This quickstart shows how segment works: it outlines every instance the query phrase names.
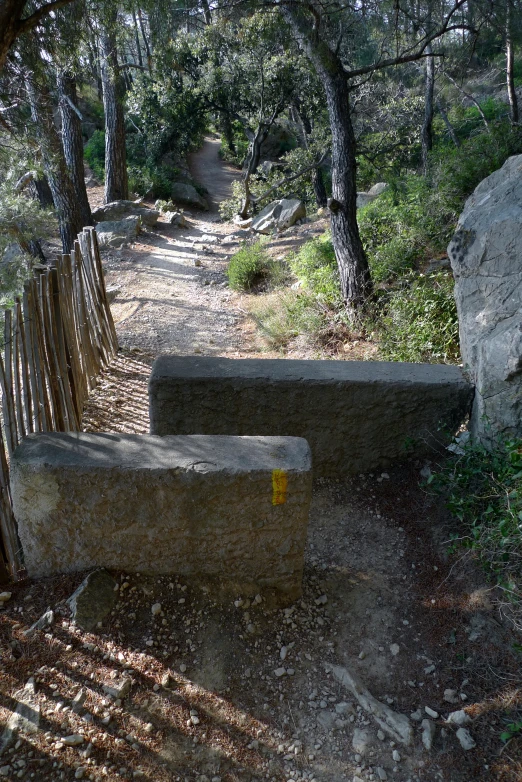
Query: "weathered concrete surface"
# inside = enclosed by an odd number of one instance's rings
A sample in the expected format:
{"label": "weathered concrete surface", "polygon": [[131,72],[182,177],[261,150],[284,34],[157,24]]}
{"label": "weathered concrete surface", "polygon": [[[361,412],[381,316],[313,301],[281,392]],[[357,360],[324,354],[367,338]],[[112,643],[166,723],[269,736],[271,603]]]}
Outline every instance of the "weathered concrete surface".
{"label": "weathered concrete surface", "polygon": [[268,360],[234,360],[223,358],[163,356],[154,362],[149,385],[151,432],[160,435],[186,434],[284,435],[306,437],[312,449],[314,474],[319,476],[351,474],[387,466],[411,453],[420,454],[430,453],[434,443],[444,441],[447,434],[454,431],[471,407],[472,389],[457,367],[383,362]]}
{"label": "weathered concrete surface", "polygon": [[11,482],[14,508],[28,572],[32,577],[99,566],[143,573],[171,573],[218,577],[233,590],[273,589],[292,600],[300,594],[311,490],[311,462],[309,445],[302,439],[257,437],[166,437],[73,433],[30,434],[16,450],[11,465]]}
{"label": "weathered concrete surface", "polygon": [[459,317],[461,351],[464,364],[476,386],[476,393],[471,422],[472,434],[487,442],[490,436],[522,436],[522,155],[509,158],[503,167],[481,182],[467,201],[448,251],[456,281],[455,294]]}

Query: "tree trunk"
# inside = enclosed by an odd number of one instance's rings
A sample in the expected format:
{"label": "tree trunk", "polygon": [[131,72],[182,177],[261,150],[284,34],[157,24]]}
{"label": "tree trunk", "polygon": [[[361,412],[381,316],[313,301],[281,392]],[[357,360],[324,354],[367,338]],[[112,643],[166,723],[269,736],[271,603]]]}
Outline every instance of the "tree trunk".
{"label": "tree trunk", "polygon": [[432,47],[430,45],[426,47],[426,51],[430,56],[425,57],[425,111],[421,135],[423,174],[426,176],[428,172],[429,158],[429,154],[433,147],[433,128],[434,106],[435,65],[435,58],[431,55]]}
{"label": "tree trunk", "polygon": [[[309,137],[312,131],[312,126],[309,118],[297,102],[291,107],[295,115],[295,119],[301,130],[303,148],[309,151]],[[323,208],[327,206],[327,194],[322,174],[322,168],[319,166],[312,170],[311,176],[316,202],[318,207]]]}
{"label": "tree trunk", "polygon": [[234,142],[234,137],[232,123],[230,117],[228,113],[222,110],[219,115],[220,122],[219,124],[228,147],[229,151],[235,156],[237,151]]}
{"label": "tree trunk", "polygon": [[85,182],[83,151],[83,137],[80,117],[75,109],[77,104],[76,80],[69,74],[59,73],[57,78],[60,101],[60,108],[62,124],[62,142],[65,158],[78,201],[83,227],[91,224],[92,220]]}
{"label": "tree trunk", "polygon": [[340,72],[329,77],[323,76],[332,135],[332,197],[329,203],[331,215],[332,240],[339,270],[342,294],[348,309],[355,315],[365,303],[372,291],[372,284],[370,270],[359,232],[356,213],[357,192],[356,187],[356,143],[352,125],[348,86],[344,74]]}
{"label": "tree trunk", "polygon": [[443,106],[440,100],[436,99],[436,105],[438,110],[444,122],[447,129],[449,135],[456,147],[460,147],[461,143],[457,135],[453,126],[450,121],[446,111]]}
{"label": "tree trunk", "polygon": [[142,14],[141,9],[138,9],[138,18],[147,56],[148,69],[152,72],[152,57],[151,50],[146,33]]}
{"label": "tree trunk", "polygon": [[117,59],[116,35],[111,23],[100,33],[101,68],[105,122],[105,203],[128,198],[128,182],[126,162],[125,129],[123,110],[123,94],[122,81]]}
{"label": "tree trunk", "polygon": [[136,50],[138,61],[140,68],[143,67],[143,61],[140,42],[139,37],[139,32],[137,20],[135,12],[133,10],[132,15],[133,19],[135,40]]}
{"label": "tree trunk", "polygon": [[511,122],[518,125],[519,119],[519,114],[518,101],[514,79],[514,51],[512,35],[512,0],[506,0],[506,42],[507,86],[508,96],[510,107]]}
{"label": "tree trunk", "polygon": [[37,176],[32,179],[29,188],[32,197],[39,201],[40,205],[44,208],[54,207],[54,201],[47,177],[45,176]]}
{"label": "tree trunk", "polygon": [[258,126],[251,140],[245,161],[245,166],[243,176],[243,182],[245,193],[239,214],[242,219],[248,219],[251,204],[251,195],[249,186],[252,175],[256,172],[260,162],[262,142],[263,144],[273,123],[265,123],[261,122]]}
{"label": "tree trunk", "polygon": [[326,43],[311,32],[310,27],[293,7],[285,6],[280,9],[291,28],[298,43],[312,63],[325,88],[332,139],[332,197],[329,203],[331,215],[332,240],[339,271],[342,294],[347,308],[354,318],[361,309],[373,290],[370,270],[359,232],[356,213],[356,143],[351,118],[350,96],[347,81],[339,55],[330,49]]}
{"label": "tree trunk", "polygon": [[58,217],[63,253],[69,253],[78,234],[83,228],[78,200],[69,173],[59,135],[54,123],[53,110],[49,88],[46,84],[37,85],[35,81],[31,78],[27,83],[28,92],[33,120],[37,137],[40,144],[44,170],[49,183]]}

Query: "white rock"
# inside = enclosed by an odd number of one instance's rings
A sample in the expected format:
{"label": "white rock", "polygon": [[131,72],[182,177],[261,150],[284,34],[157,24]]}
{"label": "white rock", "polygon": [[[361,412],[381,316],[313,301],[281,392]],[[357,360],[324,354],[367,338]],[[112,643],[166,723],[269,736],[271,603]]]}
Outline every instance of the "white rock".
{"label": "white rock", "polygon": [[356,728],[353,735],[352,740],[352,746],[355,752],[361,755],[365,755],[371,743],[371,736],[369,731],[364,729]]}
{"label": "white rock", "polygon": [[459,702],[459,700],[457,692],[455,689],[446,689],[443,696],[444,700],[449,703],[454,704]]}
{"label": "white rock", "polygon": [[423,729],[422,736],[422,742],[424,746],[428,751],[431,750],[436,731],[436,727],[435,723],[428,719],[424,719],[421,724]]}
{"label": "white rock", "polygon": [[422,718],[422,713],[420,709],[417,709],[417,710],[410,714],[410,718],[415,721],[419,722]]}
{"label": "white rock", "polygon": [[376,767],[376,772],[379,779],[380,780],[384,781],[388,779],[386,771],[381,767]]}
{"label": "white rock", "polygon": [[427,715],[433,719],[438,719],[439,717],[439,713],[427,706],[425,706],[425,711]]}
{"label": "white rock", "polygon": [[467,751],[472,749],[477,746],[468,730],[462,727],[457,730],[456,735],[463,749]]}
{"label": "white rock", "polygon": [[6,602],[11,599],[12,594],[13,593],[5,591],[0,593],[0,602]]}
{"label": "white rock", "polygon": [[286,673],[286,669],[283,667],[278,667],[274,672],[274,673],[276,677],[281,677],[285,675]]}
{"label": "white rock", "polygon": [[286,646],[282,646],[280,650],[280,657],[283,662],[286,658],[288,650]]}
{"label": "white rock", "polygon": [[63,744],[67,746],[78,746],[84,743],[84,737],[79,734],[72,734],[62,739]]}
{"label": "white rock", "polygon": [[462,726],[466,725],[471,724],[472,720],[470,716],[463,710],[459,710],[453,712],[449,714],[446,720],[447,723]]}
{"label": "white rock", "polygon": [[393,750],[392,754],[392,758],[395,762],[399,762],[401,761],[401,757],[400,753],[396,750]]}
{"label": "white rock", "polygon": [[152,615],[155,616],[160,614],[162,609],[161,603],[156,603],[152,605],[151,610]]}
{"label": "white rock", "polygon": [[390,645],[390,651],[393,656],[397,656],[399,654],[400,650],[400,648],[398,644],[395,643]]}

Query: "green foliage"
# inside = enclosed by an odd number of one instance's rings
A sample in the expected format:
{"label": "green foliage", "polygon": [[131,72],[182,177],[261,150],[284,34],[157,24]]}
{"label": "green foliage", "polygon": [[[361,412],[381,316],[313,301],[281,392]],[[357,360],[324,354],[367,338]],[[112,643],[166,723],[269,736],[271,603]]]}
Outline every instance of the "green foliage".
{"label": "green foliage", "polygon": [[458,320],[453,292],[454,285],[452,276],[443,272],[428,276],[412,277],[403,281],[403,287],[390,293],[382,315],[378,321],[376,328],[379,337],[381,357],[387,360],[411,362],[444,363],[453,363],[459,360]]}
{"label": "green foliage", "polygon": [[292,290],[284,290],[275,292],[252,303],[250,310],[260,332],[270,349],[281,349],[287,346],[291,339],[301,334],[307,334],[314,341],[318,341],[325,324],[325,316],[324,309],[320,307],[316,297],[305,292],[299,292]]}
{"label": "green foliage", "polygon": [[46,235],[56,228],[56,221],[51,210],[43,210],[36,200],[14,193],[9,182],[5,182],[0,187],[0,307],[8,307],[12,305],[16,296],[22,292],[24,282],[30,274],[34,260],[27,251],[28,243]]}
{"label": "green foliage", "polygon": [[98,180],[103,181],[105,177],[105,132],[101,130],[95,130],[90,138],[84,148],[84,156],[87,162]]}
{"label": "green foliage", "polygon": [[519,624],[522,610],[522,440],[518,439],[493,440],[487,447],[478,443],[466,444],[455,448],[457,456],[448,460],[440,472],[432,476],[430,484],[438,492],[444,494],[449,510],[460,521],[460,531],[454,535],[454,547],[463,547],[472,551],[482,564],[489,577],[501,587],[505,603],[513,617]]}
{"label": "green foliage", "polygon": [[258,241],[253,244],[243,244],[240,250],[231,257],[227,271],[230,287],[235,290],[249,291],[262,280],[268,277],[271,261],[263,245],[262,241]]}
{"label": "green foliage", "polygon": [[130,192],[136,193],[142,197],[148,196],[155,199],[160,198],[169,199],[172,193],[172,170],[165,166],[143,165],[131,165],[128,166],[129,188]]}
{"label": "green foliage", "polygon": [[330,233],[330,231],[304,244],[298,253],[289,259],[290,267],[296,276],[312,294],[328,305],[336,307],[342,306],[338,269]]}
{"label": "green foliage", "polygon": [[518,720],[520,721],[512,722],[507,724],[505,730],[501,733],[500,737],[502,741],[506,743],[512,739],[516,735],[522,734],[522,720]]}

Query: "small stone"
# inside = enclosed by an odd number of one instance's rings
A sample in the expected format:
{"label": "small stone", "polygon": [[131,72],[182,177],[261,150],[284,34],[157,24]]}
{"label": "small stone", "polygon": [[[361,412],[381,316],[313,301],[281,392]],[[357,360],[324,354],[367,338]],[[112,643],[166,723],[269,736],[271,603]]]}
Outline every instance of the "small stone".
{"label": "small stone", "polygon": [[476,744],[468,730],[465,728],[461,727],[457,730],[456,735],[463,749],[467,751],[472,749],[476,747]]}
{"label": "small stone", "polygon": [[390,646],[390,651],[393,656],[397,656],[399,654],[400,650],[400,648],[398,644],[395,643]]}
{"label": "small stone", "polygon": [[381,767],[377,767],[376,770],[377,775],[379,779],[384,781],[388,779],[386,771]]}
{"label": "small stone", "polygon": [[287,647],[286,646],[282,646],[280,650],[280,659],[284,661],[286,658],[288,651]]}
{"label": "small stone", "polygon": [[132,680],[129,678],[124,678],[119,682],[115,682],[109,685],[103,685],[102,689],[104,692],[115,700],[121,700],[125,698],[130,692],[132,684]]}
{"label": "small stone", "polygon": [[185,673],[187,669],[187,667],[186,665],[182,663],[179,667],[179,669],[181,673]]}
{"label": "small stone", "polygon": [[396,750],[393,750],[392,754],[392,758],[395,762],[399,762],[401,761],[401,757],[400,753]]}
{"label": "small stone", "polygon": [[2,603],[6,602],[11,599],[12,593],[10,592],[5,591],[0,593],[0,602]]}
{"label": "small stone", "polygon": [[324,594],[315,600],[315,604],[319,606],[320,605],[324,605],[326,604],[328,599],[327,597],[328,596]]}
{"label": "small stone", "polygon": [[365,652],[363,651],[361,651],[358,656],[360,658],[358,659],[364,660],[366,656]]}
{"label": "small stone", "polygon": [[84,688],[81,688],[80,690],[74,698],[72,702],[72,711],[77,714],[80,713],[86,699],[86,692]]}
{"label": "small stone", "polygon": [[444,700],[445,701],[451,704],[454,704],[459,702],[459,700],[457,692],[455,689],[446,689],[443,696]]}
{"label": "small stone", "polygon": [[162,609],[161,603],[154,603],[151,608],[151,612],[153,616],[156,616],[160,614]]}
{"label": "small stone", "polygon": [[377,733],[377,737],[380,741],[384,741],[386,737],[384,732],[381,730],[380,729]]}
{"label": "small stone", "polygon": [[78,767],[76,770],[75,775],[75,779],[82,779],[84,778],[85,770],[87,770],[83,767]]}
{"label": "small stone", "polygon": [[191,715],[190,720],[190,721],[192,724],[193,725],[198,725],[200,724],[200,720],[198,716],[194,715]]}
{"label": "small stone", "polygon": [[365,755],[371,742],[371,737],[369,731],[359,728],[355,728],[352,739],[352,746],[355,752],[361,755]]}
{"label": "small stone", "polygon": [[11,766],[9,765],[5,765],[1,767],[0,768],[0,777],[8,777],[11,771]]}
{"label": "small stone", "polygon": [[427,666],[424,670],[424,674],[427,675],[429,675],[434,672],[435,672],[436,668],[436,666],[434,665],[429,665],[431,666]]}
{"label": "small stone", "polygon": [[422,713],[420,709],[417,709],[417,710],[413,712],[410,714],[410,718],[415,721],[421,721],[422,717]]}
{"label": "small stone", "polygon": [[434,710],[427,706],[426,705],[425,710],[426,714],[433,719],[438,719],[439,717],[439,713]]}
{"label": "small stone", "polygon": [[423,729],[422,736],[422,742],[426,750],[430,751],[432,747],[434,738],[435,737],[436,727],[435,723],[428,719],[424,719],[421,724]]}
{"label": "small stone", "polygon": [[161,682],[161,686],[167,689],[172,687],[175,683],[175,681],[172,676],[170,672],[166,672],[162,677]]}
{"label": "small stone", "polygon": [[286,669],[283,667],[279,667],[274,671],[274,675],[277,677],[281,677],[285,675],[286,673]]}
{"label": "small stone", "polygon": [[449,714],[446,721],[447,723],[462,726],[466,725],[471,724],[472,720],[470,716],[463,710],[459,710],[453,712]]}
{"label": "small stone", "polygon": [[67,746],[78,746],[84,743],[84,736],[77,734],[72,734],[62,739],[63,744]]}

